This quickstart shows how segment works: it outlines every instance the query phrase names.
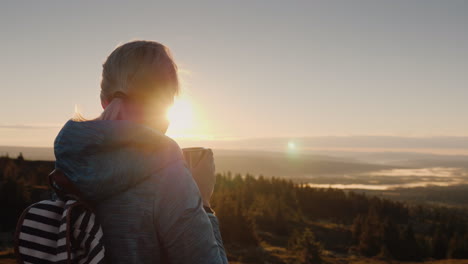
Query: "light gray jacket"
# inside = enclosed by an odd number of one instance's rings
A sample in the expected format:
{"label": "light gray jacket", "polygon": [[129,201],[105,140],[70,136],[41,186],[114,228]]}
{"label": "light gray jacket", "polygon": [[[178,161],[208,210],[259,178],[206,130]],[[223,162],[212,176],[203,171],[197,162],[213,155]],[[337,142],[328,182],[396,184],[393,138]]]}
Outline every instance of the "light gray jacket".
{"label": "light gray jacket", "polygon": [[54,148],[56,159],[56,167],[62,169],[81,191],[84,197],[96,203],[96,215],[103,228],[106,257],[109,263],[180,263],[219,264],[228,262],[225,253],[216,216],[204,211],[199,190],[190,172],[186,166],[181,150],[175,141],[153,129],[130,121],[93,121],[77,122],[70,120],[64,126],[55,139]]}

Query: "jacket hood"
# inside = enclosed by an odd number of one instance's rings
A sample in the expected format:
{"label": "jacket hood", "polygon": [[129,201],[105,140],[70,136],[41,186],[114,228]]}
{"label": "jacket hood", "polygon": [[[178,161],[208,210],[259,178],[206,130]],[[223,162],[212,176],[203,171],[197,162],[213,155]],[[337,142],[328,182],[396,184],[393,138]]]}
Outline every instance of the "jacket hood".
{"label": "jacket hood", "polygon": [[56,159],[56,168],[60,168],[82,193],[85,199],[93,201],[100,200],[127,190],[168,165],[183,158],[182,152],[176,142],[160,132],[149,127],[126,120],[97,120],[80,122],[69,120],[60,131],[54,142],[54,151]]}

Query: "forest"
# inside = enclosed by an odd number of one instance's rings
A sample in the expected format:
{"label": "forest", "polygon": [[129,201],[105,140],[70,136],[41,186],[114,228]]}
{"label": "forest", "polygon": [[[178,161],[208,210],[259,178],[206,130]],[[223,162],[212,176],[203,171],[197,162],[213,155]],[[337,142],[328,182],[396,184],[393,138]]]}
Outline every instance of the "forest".
{"label": "forest", "polygon": [[[243,175],[226,172],[217,175],[217,182],[212,200],[214,210],[219,219],[222,234],[229,260],[238,263],[334,263],[333,258],[361,257],[381,260],[410,261],[421,261],[443,259],[468,259],[468,211],[461,208],[442,206],[416,204],[382,198],[362,193],[329,188],[313,188],[306,185],[279,178],[247,174]],[[26,161],[21,154],[18,158],[0,157],[0,201],[2,208],[0,223],[0,251],[12,247],[8,234],[12,234],[18,217],[24,208],[32,203],[49,197],[50,192],[47,186],[47,176],[54,167],[54,163],[49,161]]]}

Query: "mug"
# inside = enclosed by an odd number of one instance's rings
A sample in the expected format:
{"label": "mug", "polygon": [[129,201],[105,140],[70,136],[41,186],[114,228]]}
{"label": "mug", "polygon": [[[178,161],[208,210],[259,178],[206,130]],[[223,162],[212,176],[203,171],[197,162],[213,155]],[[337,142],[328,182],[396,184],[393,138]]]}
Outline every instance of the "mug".
{"label": "mug", "polygon": [[192,147],[188,148],[184,148],[182,149],[185,160],[190,170],[197,166],[200,161],[204,156],[206,153],[208,149],[207,148],[199,147]]}

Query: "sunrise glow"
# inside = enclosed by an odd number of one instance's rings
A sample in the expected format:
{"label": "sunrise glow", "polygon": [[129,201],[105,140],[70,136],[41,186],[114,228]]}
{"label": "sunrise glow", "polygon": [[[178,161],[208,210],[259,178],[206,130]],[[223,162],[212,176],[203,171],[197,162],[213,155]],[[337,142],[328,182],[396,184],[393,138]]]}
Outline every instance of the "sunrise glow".
{"label": "sunrise glow", "polygon": [[193,128],[194,111],[192,104],[188,98],[177,98],[172,106],[168,111],[167,117],[170,122],[169,130],[171,134],[189,134]]}

